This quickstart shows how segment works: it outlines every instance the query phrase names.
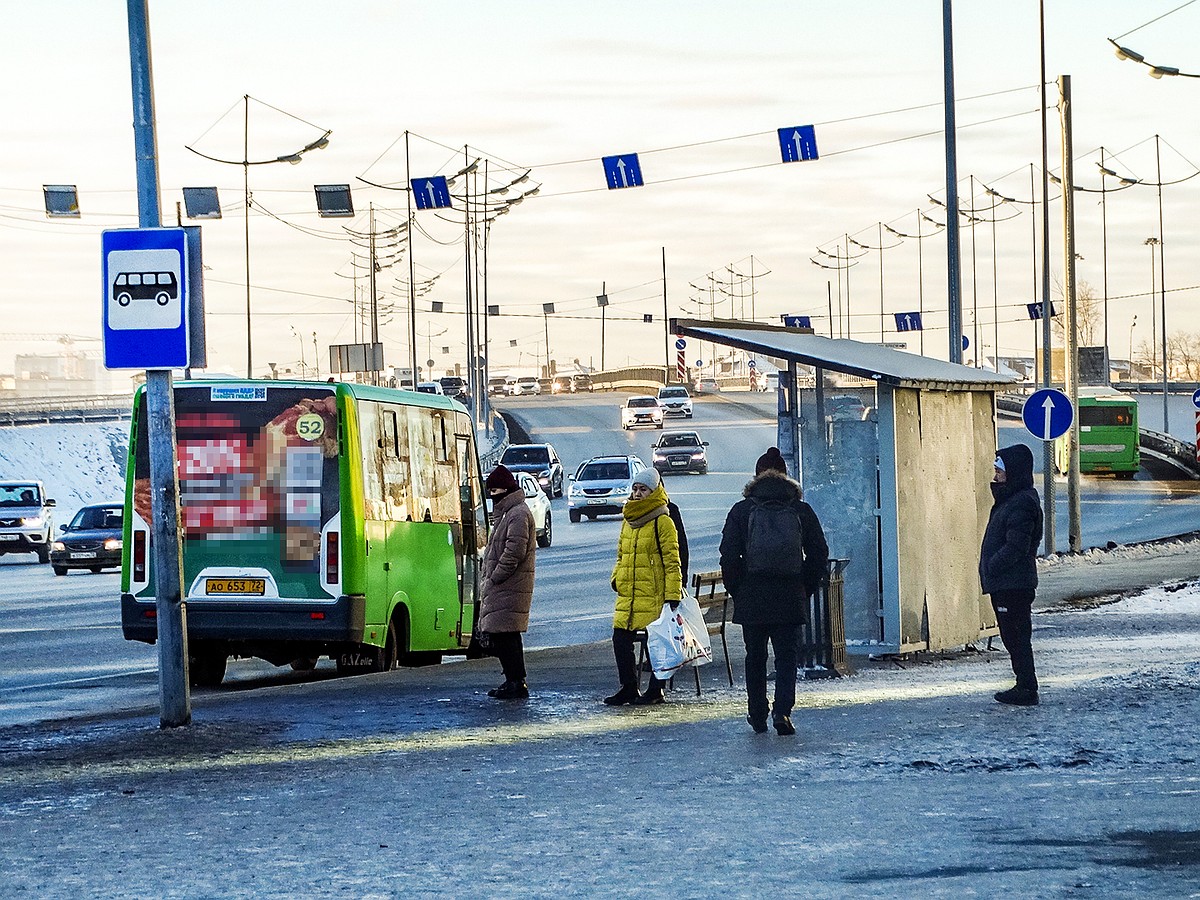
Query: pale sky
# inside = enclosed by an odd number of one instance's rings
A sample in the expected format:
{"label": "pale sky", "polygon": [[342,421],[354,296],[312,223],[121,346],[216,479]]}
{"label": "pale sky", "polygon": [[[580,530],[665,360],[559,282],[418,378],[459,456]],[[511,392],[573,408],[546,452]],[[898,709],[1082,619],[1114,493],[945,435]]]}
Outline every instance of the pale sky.
{"label": "pale sky", "polygon": [[[371,188],[356,178],[400,186],[405,182],[404,132],[409,130],[413,177],[454,173],[467,157],[488,159],[493,188],[528,168],[541,190],[492,225],[488,253],[488,300],[502,309],[489,327],[493,367],[529,368],[545,354],[542,303],[554,302],[549,345],[558,363],[601,365],[596,295],[607,288],[606,364],[663,362],[661,255],[665,247],[669,314],[695,313],[708,272],[735,283],[734,311],[776,323],[781,313],[809,314],[818,333],[829,333],[827,280],[838,307],[838,272],[813,265],[850,238],[877,248],[880,222],[915,234],[919,211],[944,222],[945,166],[943,137],[941,2],[531,2],[252,2],[152,0],[150,8],[163,222],[173,225],[183,186],[218,186],[225,218],[203,224],[210,370],[245,374],[246,356],[242,170],[194,156],[187,144],[224,159],[242,159],[242,95],[250,94],[250,158],[286,155],[332,129],[329,148],[308,153],[299,165],[263,165],[249,170],[254,202],[283,220],[251,214],[254,374],[314,362],[313,331],[325,374],[329,344],[354,342],[352,245],[342,226],[365,232],[371,203],[380,229],[404,223],[405,193]],[[9,9],[2,66],[7,125],[0,149],[0,303],[6,320],[0,370],[9,372],[15,352],[53,352],[58,344],[15,335],[100,337],[100,231],[137,225],[126,4],[110,0],[64,0]],[[1147,67],[1117,58],[1105,38],[1118,38],[1153,62],[1200,73],[1200,3],[1138,28],[1183,3],[1047,0],[1047,75],[1072,75],[1076,181],[1099,189],[1099,147],[1120,174],[1156,182],[1154,134],[1161,135],[1162,181],[1185,178],[1200,160],[1199,79],[1148,77]],[[992,218],[982,182],[1011,197],[1030,200],[1030,163],[1039,163],[1037,3],[1032,0],[959,0],[954,10],[960,204],[969,209],[972,174],[978,217]],[[1002,205],[996,229],[995,302],[991,224],[962,228],[964,323],[992,354],[996,303],[1002,353],[1030,355],[1033,331],[1023,305],[1035,298],[1030,207]],[[1142,185],[1107,195],[1109,338],[1113,358],[1140,343],[1151,335],[1150,237],[1158,234],[1157,191]],[[439,373],[465,357],[462,227],[421,211],[412,250],[418,282],[440,276],[417,303],[418,358],[434,357]],[[1199,179],[1163,188],[1168,330],[1200,331],[1200,233],[1193,222]],[[919,347],[917,335],[897,336],[891,314],[919,308],[917,241],[884,251],[884,339]],[[926,353],[946,358],[948,344],[944,234],[922,241]],[[880,252],[851,246],[850,309],[854,337],[880,339]],[[378,278],[387,364],[407,365],[407,261],[402,259]],[[1103,284],[1100,194],[1076,197],[1078,276],[1100,294]],[[782,164],[775,129],[814,123],[821,160]],[[639,152],[645,187],[607,191],[601,156]],[[350,183],[356,219],[318,219],[313,184]],[[46,219],[41,185],[77,184],[82,218]],[[1061,202],[1051,202],[1052,273],[1062,278]],[[1061,169],[1058,116],[1051,110],[1050,170]],[[719,295],[718,314],[729,315],[730,297]]]}

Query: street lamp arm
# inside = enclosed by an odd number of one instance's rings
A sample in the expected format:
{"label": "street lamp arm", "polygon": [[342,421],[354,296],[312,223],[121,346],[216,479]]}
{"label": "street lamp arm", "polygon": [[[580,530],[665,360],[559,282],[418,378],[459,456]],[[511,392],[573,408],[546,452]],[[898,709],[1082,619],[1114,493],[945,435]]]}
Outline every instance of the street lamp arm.
{"label": "street lamp arm", "polygon": [[373,182],[366,179],[361,176],[355,176],[356,180],[373,187],[386,190],[401,191],[405,192],[410,191],[409,185],[399,186],[387,185]]}
{"label": "street lamp arm", "polygon": [[1144,55],[1119,44],[1113,38],[1107,38],[1108,42],[1113,46],[1115,53],[1119,59],[1132,61],[1142,64],[1150,70],[1148,74],[1153,78],[1160,79],[1165,75],[1192,78],[1200,78],[1200,74],[1182,72],[1176,67],[1157,65],[1145,59]]}
{"label": "street lamp arm", "polygon": [[272,164],[283,162],[295,163],[299,162],[302,155],[314,149],[322,149],[328,145],[331,131],[327,130],[321,137],[300,149],[290,154],[281,155],[274,158],[261,160],[232,160],[224,159],[207,154],[189,145],[184,145],[186,149],[204,158],[218,163],[242,166],[252,166]]}

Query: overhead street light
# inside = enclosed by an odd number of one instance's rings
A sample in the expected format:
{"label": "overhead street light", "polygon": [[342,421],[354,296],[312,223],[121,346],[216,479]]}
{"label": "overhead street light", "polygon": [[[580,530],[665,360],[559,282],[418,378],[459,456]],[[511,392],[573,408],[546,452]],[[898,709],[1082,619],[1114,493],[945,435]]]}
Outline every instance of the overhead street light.
{"label": "overhead street light", "polygon": [[1159,65],[1150,62],[1145,59],[1144,55],[1119,44],[1113,38],[1107,38],[1108,42],[1114,47],[1114,52],[1119,59],[1131,61],[1142,64],[1150,70],[1147,74],[1156,79],[1160,79],[1164,76],[1176,76],[1190,78],[1200,78],[1200,74],[1196,74],[1184,72],[1175,67]]}
{"label": "overhead street light", "polygon": [[[281,163],[298,164],[305,153],[317,149],[323,149],[329,145],[330,129],[324,129],[320,136],[296,151],[269,159],[253,160],[249,158],[248,138],[249,122],[249,94],[243,96],[243,155],[241,160],[224,159],[207,154],[185,144],[186,149],[210,161],[242,167],[244,177],[245,265],[247,364],[247,378],[253,378],[252,367],[251,287],[249,221],[251,200],[248,176],[250,166],[254,166]],[[292,118],[296,117],[283,113]]]}

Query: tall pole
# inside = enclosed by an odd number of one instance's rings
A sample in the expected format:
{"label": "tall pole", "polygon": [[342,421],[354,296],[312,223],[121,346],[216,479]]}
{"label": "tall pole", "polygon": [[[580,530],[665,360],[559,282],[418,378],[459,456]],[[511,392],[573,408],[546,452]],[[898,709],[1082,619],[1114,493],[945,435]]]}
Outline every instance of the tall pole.
{"label": "tall pole", "polygon": [[847,263],[846,270],[846,301],[845,306],[846,328],[845,335],[847,339],[853,339],[852,325],[851,304],[850,266],[849,239],[848,234],[844,235],[845,244],[844,246]]}
{"label": "tall pole", "polygon": [[[379,385],[379,371],[376,366],[375,349],[379,339],[378,330],[376,273],[376,246],[375,221],[372,202],[369,206],[369,289],[370,293],[371,341],[370,364],[372,368],[372,384]],[[412,375],[412,389],[416,390],[417,374],[414,368]]]}
{"label": "tall pole", "polygon": [[[182,570],[172,373],[169,369],[146,371],[147,438],[149,444],[152,530],[151,541],[159,669],[160,727],[176,727],[191,723],[189,688],[186,607],[181,594]],[[139,220],[141,228],[156,228],[161,226],[155,119],[147,0],[127,0]]]}
{"label": "tall pole", "polygon": [[885,327],[885,309],[884,300],[885,296],[884,287],[884,249],[882,241],[882,223],[878,222],[877,227],[879,249],[880,293],[880,344],[882,345],[885,341],[884,329]]}
{"label": "tall pole", "polygon": [[248,95],[244,95],[244,150],[243,157],[244,187],[244,244],[246,295],[247,380],[252,377],[251,298],[250,233],[249,223],[251,200],[248,179],[249,164],[248,147]]}
{"label": "tall pole", "polygon": [[[1073,153],[1070,75],[1061,75],[1059,79],[1062,142],[1064,262],[1065,321],[1066,345],[1064,356],[1064,377],[1067,394],[1073,409],[1078,409],[1078,320],[1075,256]],[[1068,449],[1069,453],[1068,476],[1069,546],[1071,552],[1081,552],[1081,512],[1079,454],[1079,440],[1080,428],[1079,415],[1074,415],[1068,435]]]}
{"label": "tall pole", "polygon": [[922,219],[919,208],[917,211],[918,251],[918,271],[919,315],[921,316],[922,326],[919,337],[921,355],[924,356],[924,320],[923,316],[924,312],[923,293],[923,250]]}
{"label": "tall pole", "polygon": [[975,189],[974,175],[970,175],[970,191],[969,204],[972,274],[972,312],[973,316],[972,331],[972,337],[974,344],[974,350],[973,354],[975,367],[979,369],[980,343],[978,321],[978,305],[976,255],[976,220],[974,203]]}
{"label": "tall pole", "polygon": [[1160,319],[1162,351],[1163,393],[1163,432],[1169,434],[1168,383],[1169,381],[1167,335],[1165,300],[1164,234],[1163,223],[1162,184],[1160,148],[1160,139],[1158,134],[1155,135],[1159,230],[1158,250],[1159,254],[1159,279],[1161,303]]}
{"label": "tall pole", "polygon": [[[1044,0],[1039,0],[1040,91],[1042,146],[1042,304],[1042,386],[1048,388],[1051,384],[1051,351],[1052,331],[1051,324],[1052,300],[1050,294],[1049,202],[1048,163],[1048,142]],[[1054,473],[1054,452],[1051,442],[1043,442],[1043,484],[1044,550],[1047,555],[1055,552],[1056,507]]]}
{"label": "tall pole", "polygon": [[955,98],[954,86],[952,8],[951,0],[943,0],[944,103],[945,111],[946,201],[948,222],[947,231],[947,266],[949,321],[949,361],[962,364],[962,320],[960,258],[958,216]]}
{"label": "tall pole", "polygon": [[993,272],[993,312],[994,370],[999,374],[1000,358],[1000,352],[998,332],[998,275],[997,252],[997,239],[996,232],[997,228],[995,196],[993,194],[990,212],[992,228]]}
{"label": "tall pole", "polygon": [[601,307],[601,335],[600,370],[605,372],[605,341],[606,319],[607,300],[606,289],[606,281],[602,281],[602,289],[601,296],[605,298],[605,302]]}
{"label": "tall pole", "polygon": [[[408,258],[409,329],[410,363],[415,389],[418,359],[416,335],[415,282],[413,251],[414,237],[413,195],[411,178],[409,132],[405,130],[405,167],[407,214],[406,230]],[[431,379],[433,373],[427,373]]]}
{"label": "tall pole", "polygon": [[664,384],[671,384],[671,348],[668,301],[665,247],[661,247],[662,275],[663,317],[665,358]]}
{"label": "tall pole", "polygon": [[1158,357],[1157,342],[1157,311],[1156,296],[1158,283],[1156,278],[1155,261],[1155,248],[1161,243],[1156,236],[1145,239],[1144,244],[1150,246],[1151,280],[1150,303],[1151,307],[1151,350],[1149,362],[1150,376],[1152,382],[1155,377],[1155,369]]}
{"label": "tall pole", "polygon": [[1102,252],[1103,308],[1104,326],[1103,330],[1104,348],[1104,363],[1106,367],[1106,384],[1111,378],[1108,359],[1109,353],[1109,322],[1108,299],[1107,232],[1106,201],[1106,183],[1107,171],[1105,165],[1105,150],[1102,145],[1100,149],[1102,225]]}

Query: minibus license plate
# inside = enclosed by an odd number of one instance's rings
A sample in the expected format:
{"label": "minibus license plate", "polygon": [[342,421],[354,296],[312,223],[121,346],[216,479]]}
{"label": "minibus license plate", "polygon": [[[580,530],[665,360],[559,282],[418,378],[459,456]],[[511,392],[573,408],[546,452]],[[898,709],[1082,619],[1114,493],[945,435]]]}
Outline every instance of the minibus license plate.
{"label": "minibus license plate", "polygon": [[261,595],[265,594],[265,579],[237,579],[207,578],[206,583],[206,593],[210,595],[219,594]]}

